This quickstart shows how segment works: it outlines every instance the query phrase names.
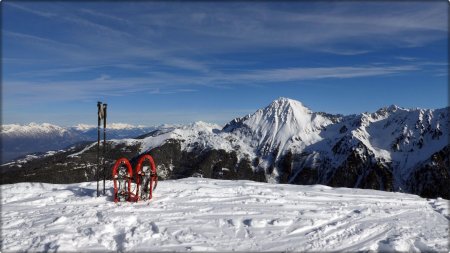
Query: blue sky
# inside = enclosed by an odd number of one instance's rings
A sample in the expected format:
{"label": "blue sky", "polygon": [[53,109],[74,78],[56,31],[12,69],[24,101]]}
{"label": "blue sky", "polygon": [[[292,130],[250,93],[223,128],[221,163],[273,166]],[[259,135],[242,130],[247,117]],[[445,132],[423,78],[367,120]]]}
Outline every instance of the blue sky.
{"label": "blue sky", "polygon": [[34,2],[7,1],[2,3],[2,114],[4,124],[14,123],[45,122],[68,126],[80,123],[96,124],[96,102],[100,100],[109,103],[109,121],[134,124],[155,125],[166,123],[186,123],[200,120],[223,124],[239,116],[243,116],[269,104],[273,100],[281,96],[298,100],[314,111],[349,114],[375,110],[393,104],[409,108],[442,108],[448,105],[448,17],[449,5],[447,1],[423,2],[323,2],[311,3],[307,1],[267,2],[151,2]]}

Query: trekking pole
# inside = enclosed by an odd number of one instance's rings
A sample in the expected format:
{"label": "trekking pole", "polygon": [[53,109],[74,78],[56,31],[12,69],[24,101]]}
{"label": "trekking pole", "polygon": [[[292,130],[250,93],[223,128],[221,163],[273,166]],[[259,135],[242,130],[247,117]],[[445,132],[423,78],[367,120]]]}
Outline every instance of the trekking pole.
{"label": "trekking pole", "polygon": [[100,156],[99,158],[100,148],[100,131],[101,117],[102,103],[100,102],[97,103],[98,111],[98,133],[97,150],[97,166],[96,171],[97,189],[97,197],[101,196],[100,195],[99,186],[99,168],[100,160],[99,162]]}
{"label": "trekking pole", "polygon": [[104,119],[103,138],[103,193],[105,196],[105,189],[106,171],[106,166],[105,162],[106,158],[106,127],[107,109],[107,103],[103,104],[103,115]]}

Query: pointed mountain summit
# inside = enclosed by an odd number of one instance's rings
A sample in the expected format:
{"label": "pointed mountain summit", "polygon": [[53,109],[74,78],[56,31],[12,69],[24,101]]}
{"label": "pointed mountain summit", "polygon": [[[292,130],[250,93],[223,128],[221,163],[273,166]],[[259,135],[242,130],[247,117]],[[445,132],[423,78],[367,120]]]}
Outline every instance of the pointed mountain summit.
{"label": "pointed mountain summit", "polygon": [[251,136],[251,142],[263,156],[273,151],[277,151],[277,156],[293,145],[300,147],[306,146],[321,140],[320,131],[326,126],[332,123],[329,119],[317,113],[312,112],[309,108],[305,107],[301,102],[282,97],[275,100],[268,106],[244,117],[235,119],[225,126],[223,130],[227,132],[238,133],[242,136]]}

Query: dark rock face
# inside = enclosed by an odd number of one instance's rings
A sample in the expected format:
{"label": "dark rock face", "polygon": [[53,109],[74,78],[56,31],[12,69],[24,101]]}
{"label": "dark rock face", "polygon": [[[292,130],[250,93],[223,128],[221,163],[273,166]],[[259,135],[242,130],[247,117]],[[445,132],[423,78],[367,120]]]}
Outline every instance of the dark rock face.
{"label": "dark rock face", "polygon": [[175,140],[170,140],[159,147],[153,149],[148,152],[157,162],[157,169],[162,179],[176,179],[194,176],[200,176],[208,178],[237,180],[235,179],[245,179],[265,182],[265,175],[260,172],[253,172],[250,160],[242,158],[239,162],[235,152],[227,152],[224,150],[203,150],[196,152],[187,152],[181,150],[180,142]]}
{"label": "dark rock face", "polygon": [[424,197],[431,198],[438,196],[440,196],[446,199],[450,199],[450,166],[449,162],[450,150],[450,146],[446,146],[445,148],[440,151],[435,153],[426,161],[421,164],[415,168],[414,172],[412,173],[408,182],[409,191]]}
{"label": "dark rock face", "polygon": [[310,167],[305,167],[300,170],[300,171],[291,182],[294,184],[309,185],[317,184],[315,183],[319,180],[318,175],[318,170]]}
{"label": "dark rock face", "polygon": [[[300,168],[298,173],[289,181],[294,184],[301,184],[306,185],[319,183],[334,187],[342,187],[372,189],[390,191],[394,191],[394,178],[392,170],[390,166],[374,159],[372,154],[366,149],[361,146],[360,152],[352,151],[342,165],[335,169],[329,171],[335,171],[331,176],[330,173],[321,173],[323,166],[313,167],[304,166]],[[417,167],[406,182],[407,187],[406,191],[423,197],[432,198],[441,197],[446,199],[450,199],[450,187],[449,145],[442,150],[433,154],[431,158]]]}
{"label": "dark rock face", "polygon": [[[333,168],[329,160],[323,160],[317,159],[313,165],[308,165],[304,162],[297,162],[297,169],[298,173],[291,176],[290,182],[296,184],[302,184],[306,185],[313,184],[323,184],[334,187],[362,188],[369,189],[373,189],[391,191],[393,190],[393,176],[390,167],[376,160],[374,154],[360,142],[359,142],[348,155],[340,166]],[[350,141],[345,137],[336,143],[333,149],[335,153],[340,155],[345,154],[343,151],[345,146]],[[295,159],[301,161],[307,160],[310,154],[302,154]]]}
{"label": "dark rock face", "polygon": [[328,183],[329,186],[336,187],[362,188],[367,189],[373,189],[391,191],[393,190],[393,176],[390,168],[375,160],[374,156],[361,142],[358,146],[360,151],[353,150],[341,166],[338,167]]}
{"label": "dark rock face", "polygon": [[287,183],[289,180],[290,175],[291,177],[292,171],[293,155],[291,151],[290,150],[287,154],[282,157],[278,163],[277,167],[279,168],[278,170],[281,175],[280,176],[278,180],[281,183]]}

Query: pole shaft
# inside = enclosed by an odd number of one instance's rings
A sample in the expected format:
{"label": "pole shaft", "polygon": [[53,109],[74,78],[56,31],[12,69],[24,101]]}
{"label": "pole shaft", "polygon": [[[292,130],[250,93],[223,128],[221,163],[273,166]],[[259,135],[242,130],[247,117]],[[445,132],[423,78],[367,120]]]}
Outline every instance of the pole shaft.
{"label": "pole shaft", "polygon": [[103,139],[103,193],[105,196],[105,189],[106,171],[106,166],[105,162],[106,158],[106,120],[107,104],[104,104],[104,118]]}
{"label": "pole shaft", "polygon": [[99,179],[100,179],[99,175],[100,155],[100,127],[101,121],[100,114],[101,106],[101,102],[98,102],[97,107],[98,105],[98,132],[97,149],[97,167],[96,171],[97,189],[97,197],[101,196],[100,195],[99,186]]}

